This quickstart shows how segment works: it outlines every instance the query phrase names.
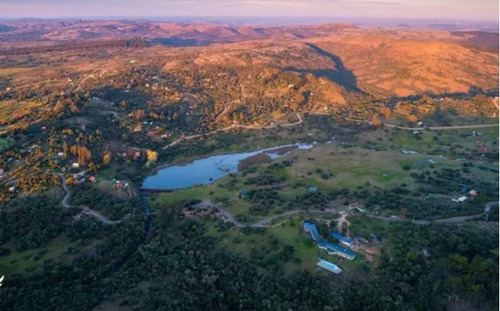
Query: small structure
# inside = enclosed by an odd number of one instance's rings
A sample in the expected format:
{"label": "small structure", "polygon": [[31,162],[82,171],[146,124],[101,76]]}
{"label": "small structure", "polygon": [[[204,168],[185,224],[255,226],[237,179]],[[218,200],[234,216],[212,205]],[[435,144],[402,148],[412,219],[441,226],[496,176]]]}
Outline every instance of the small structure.
{"label": "small structure", "polygon": [[358,202],[355,203],[350,205],[349,204],[349,208],[350,210],[355,209],[362,213],[364,213],[367,211],[361,207],[363,206]]}
{"label": "small structure", "polygon": [[315,265],[317,266],[327,270],[336,274],[340,274],[342,271],[338,266],[328,261],[322,260],[322,259]]}
{"label": "small structure", "polygon": [[353,260],[355,258],[356,254],[352,251],[346,248],[342,247],[338,245],[323,241],[317,243],[318,247],[323,250],[327,251],[328,254],[332,255],[336,255],[340,256],[349,260]]}
{"label": "small structure", "polygon": [[247,199],[249,196],[249,192],[246,190],[241,190],[239,193],[238,197],[241,199]]}
{"label": "small structure", "polygon": [[309,222],[304,222],[303,225],[304,230],[309,233],[310,233],[313,240],[316,242],[320,235],[316,225],[316,224]]}
{"label": "small structure", "polygon": [[342,243],[343,244],[350,247],[353,243],[352,239],[349,238],[337,233],[333,232],[329,234],[332,238],[336,239]]}
{"label": "small structure", "polygon": [[[469,191],[469,195],[472,196],[477,196],[477,194],[478,194],[476,190],[473,189]],[[1,176],[1,172],[0,174]]]}
{"label": "small structure", "polygon": [[462,196],[457,199],[452,199],[453,202],[463,202],[467,200],[467,197],[466,196]]}
{"label": "small structure", "polygon": [[3,168],[0,168],[0,176],[4,174],[4,172]]}
{"label": "small structure", "polygon": [[79,163],[75,162],[73,163],[72,164],[72,168],[77,169],[80,167]]}
{"label": "small structure", "polygon": [[58,152],[57,157],[59,158],[63,158],[64,157],[64,153],[62,152]]}
{"label": "small structure", "polygon": [[15,192],[15,188],[16,190],[15,186],[12,186],[8,188],[8,191],[12,193]]}
{"label": "small structure", "polygon": [[317,187],[313,186],[309,186],[308,189],[308,191],[313,192],[317,191],[319,189]]}
{"label": "small structure", "polygon": [[354,207],[359,211],[359,212],[364,213],[367,211],[359,206]]}
{"label": "small structure", "polygon": [[89,181],[94,183],[95,181],[96,183],[96,179],[95,176],[91,176],[87,179],[89,179]]}
{"label": "small structure", "polygon": [[417,153],[416,151],[408,150],[407,150],[403,148],[401,148],[400,151],[404,154],[417,154]]}

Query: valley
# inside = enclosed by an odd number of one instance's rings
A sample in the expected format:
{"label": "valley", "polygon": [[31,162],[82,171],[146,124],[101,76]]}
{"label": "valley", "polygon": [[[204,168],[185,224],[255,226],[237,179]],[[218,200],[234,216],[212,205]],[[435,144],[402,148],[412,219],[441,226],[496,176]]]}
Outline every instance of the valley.
{"label": "valley", "polygon": [[83,310],[493,310],[498,307],[498,242],[499,151],[498,119],[498,34],[436,30],[365,28],[347,24],[268,26],[245,26],[137,21],[27,21],[0,22],[0,275],[6,276],[0,295],[0,309]]}

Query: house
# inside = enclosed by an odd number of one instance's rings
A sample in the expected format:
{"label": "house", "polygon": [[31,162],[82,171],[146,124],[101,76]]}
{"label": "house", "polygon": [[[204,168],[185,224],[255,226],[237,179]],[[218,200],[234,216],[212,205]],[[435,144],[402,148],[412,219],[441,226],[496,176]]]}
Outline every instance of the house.
{"label": "house", "polygon": [[317,266],[327,270],[336,274],[340,274],[342,271],[338,266],[328,261],[322,260],[321,260],[315,265]]}
{"label": "house", "polygon": [[452,199],[453,202],[463,202],[468,199],[467,198],[466,196],[462,196],[457,199]]}
{"label": "house", "polygon": [[416,151],[408,150],[407,150],[403,148],[401,148],[400,151],[404,154],[417,154],[417,153]]}
{"label": "house", "polygon": [[359,206],[354,207],[359,211],[359,212],[364,213],[367,211]]}
{"label": "house", "polygon": [[310,233],[313,240],[316,241],[320,237],[319,232],[317,228],[316,224],[309,222],[304,222],[303,225],[304,230],[309,233]]}
{"label": "house", "polygon": [[361,204],[357,202],[355,203],[348,206],[348,207],[350,210],[355,209],[362,213],[365,213],[366,211],[367,210],[363,209]]}
{"label": "house", "polygon": [[356,254],[352,251],[348,249],[335,244],[333,244],[329,242],[322,241],[317,243],[318,247],[321,249],[325,250],[330,255],[336,255],[340,256],[349,260],[353,260],[355,258]]}
{"label": "house", "polygon": [[[472,196],[477,196],[477,194],[478,194],[476,190],[473,189],[469,191],[469,195]],[[0,174],[1,176],[1,172]]]}
{"label": "house", "polygon": [[58,152],[57,157],[59,158],[63,158],[64,157],[64,153],[62,152]]}
{"label": "house", "polygon": [[241,190],[238,196],[241,199],[247,199],[249,196],[249,192],[246,190]]}
{"label": "house", "polygon": [[352,239],[349,238],[337,233],[333,232],[329,234],[331,237],[337,240],[343,244],[347,246],[352,246],[353,243]]}
{"label": "house", "polygon": [[73,163],[72,164],[72,168],[77,169],[80,167],[79,163],[75,162]]}

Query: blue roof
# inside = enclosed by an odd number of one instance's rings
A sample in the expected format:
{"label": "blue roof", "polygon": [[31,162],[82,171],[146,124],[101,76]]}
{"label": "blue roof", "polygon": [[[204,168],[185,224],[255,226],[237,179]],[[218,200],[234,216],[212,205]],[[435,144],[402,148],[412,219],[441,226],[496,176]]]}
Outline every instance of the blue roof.
{"label": "blue roof", "polygon": [[339,274],[342,270],[336,265],[330,262],[324,260],[320,260],[316,265],[327,270],[334,273]]}
{"label": "blue roof", "polygon": [[353,243],[352,239],[349,238],[337,233],[333,232],[329,235],[334,238],[340,241],[348,244],[352,244]]}
{"label": "blue roof", "polygon": [[314,240],[316,241],[319,237],[319,232],[316,225],[313,223],[308,222],[304,222],[303,225],[303,227],[306,232],[310,232],[313,239]]}
{"label": "blue roof", "polygon": [[355,257],[354,256],[357,254],[352,251],[351,250],[329,242],[322,241],[317,243],[317,245],[320,247],[324,247],[326,248],[328,252],[339,252],[349,256]]}

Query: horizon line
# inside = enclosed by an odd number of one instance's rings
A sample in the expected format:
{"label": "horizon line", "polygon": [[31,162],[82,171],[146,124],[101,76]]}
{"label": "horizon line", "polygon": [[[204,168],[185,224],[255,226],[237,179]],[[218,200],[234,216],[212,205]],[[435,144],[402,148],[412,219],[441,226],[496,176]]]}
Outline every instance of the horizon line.
{"label": "horizon line", "polygon": [[38,20],[91,20],[97,19],[101,20],[105,19],[110,20],[140,20],[147,19],[155,21],[155,19],[182,18],[190,19],[195,18],[224,19],[261,19],[265,20],[280,19],[300,19],[305,20],[314,18],[329,19],[353,19],[379,21],[426,21],[449,22],[471,22],[481,24],[489,24],[494,23],[498,25],[500,22],[499,20],[482,20],[458,18],[433,18],[417,17],[411,18],[389,17],[381,17],[345,16],[324,16],[320,15],[302,16],[283,15],[267,16],[222,15],[140,15],[136,16],[130,15],[108,15],[110,16],[104,15],[98,16],[75,16],[45,17],[29,16],[7,17],[0,17],[0,20],[25,20],[29,19]]}

